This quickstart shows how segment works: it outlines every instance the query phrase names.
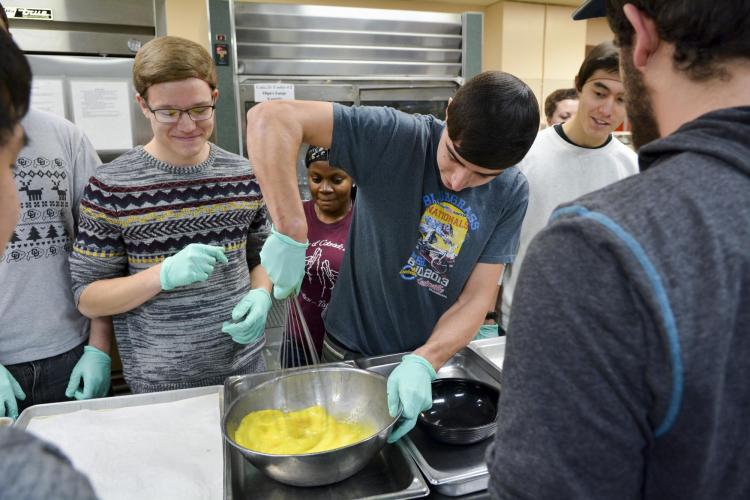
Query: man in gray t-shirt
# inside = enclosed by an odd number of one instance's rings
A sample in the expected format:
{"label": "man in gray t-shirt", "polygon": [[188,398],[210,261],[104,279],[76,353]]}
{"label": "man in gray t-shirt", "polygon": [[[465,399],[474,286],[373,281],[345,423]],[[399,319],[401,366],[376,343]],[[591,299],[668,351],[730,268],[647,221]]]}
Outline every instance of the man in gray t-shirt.
{"label": "man in gray t-shirt", "polygon": [[0,405],[0,415],[15,416],[26,407],[36,404],[64,401],[66,397],[81,399],[104,396],[109,391],[111,323],[107,317],[90,321],[77,311],[73,298],[68,257],[75,234],[79,200],[89,177],[93,175],[100,161],[91,143],[80,130],[67,120],[46,112],[31,110],[21,123],[30,140],[17,157],[14,171],[20,202],[20,218],[0,259],[0,282],[4,283],[0,297],[0,315],[3,319],[3,326],[0,330],[0,363],[7,370],[0,370],[0,376],[19,383],[18,390],[1,396],[6,405]]}
{"label": "man in gray t-shirt", "polygon": [[394,442],[414,426],[418,413],[432,405],[431,383],[440,367],[456,352],[469,343],[491,306],[495,287],[504,265],[512,261],[527,201],[526,180],[514,166],[531,147],[539,122],[538,104],[532,92],[523,82],[506,73],[486,72],[468,81],[448,104],[446,124],[427,116],[412,116],[387,108],[346,107],[327,103],[280,101],[258,105],[248,113],[248,150],[276,227],[261,251],[261,262],[274,284],[274,296],[282,298],[298,292],[304,271],[307,228],[295,180],[294,163],[301,142],[331,148],[331,162],[350,173],[358,186],[357,208],[351,227],[345,258],[325,319],[324,360],[410,351],[388,379],[388,405],[393,416],[402,408],[405,421],[389,438]]}

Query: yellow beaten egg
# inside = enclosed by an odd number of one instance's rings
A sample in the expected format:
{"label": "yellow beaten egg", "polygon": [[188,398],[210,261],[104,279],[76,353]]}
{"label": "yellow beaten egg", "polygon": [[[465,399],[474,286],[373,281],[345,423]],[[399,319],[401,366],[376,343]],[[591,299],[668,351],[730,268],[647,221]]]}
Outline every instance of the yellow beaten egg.
{"label": "yellow beaten egg", "polygon": [[312,453],[331,450],[358,442],[374,434],[375,430],[369,425],[343,422],[335,419],[321,406],[312,406],[305,409],[286,413],[278,410],[264,410],[252,412],[243,418],[235,434],[234,440],[243,447],[262,453],[284,455]]}

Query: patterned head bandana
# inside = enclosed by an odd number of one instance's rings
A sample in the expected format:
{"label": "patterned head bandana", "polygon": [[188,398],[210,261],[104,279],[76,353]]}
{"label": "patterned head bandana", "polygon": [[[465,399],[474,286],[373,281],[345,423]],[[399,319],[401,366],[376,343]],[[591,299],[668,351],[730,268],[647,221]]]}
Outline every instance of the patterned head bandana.
{"label": "patterned head bandana", "polygon": [[329,162],[329,149],[324,148],[315,146],[310,146],[307,151],[305,158],[305,165],[307,169],[313,162],[322,161]]}

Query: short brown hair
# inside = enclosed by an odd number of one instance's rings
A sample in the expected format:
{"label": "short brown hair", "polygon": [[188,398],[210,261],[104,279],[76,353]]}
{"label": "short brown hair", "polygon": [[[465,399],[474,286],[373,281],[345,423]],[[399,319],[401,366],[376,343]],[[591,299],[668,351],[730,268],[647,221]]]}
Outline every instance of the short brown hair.
{"label": "short brown hair", "polygon": [[750,3],[746,0],[735,2],[701,1],[681,2],[657,0],[607,0],[607,16],[610,27],[615,35],[615,43],[627,51],[632,45],[634,30],[624,14],[623,5],[629,2],[654,21],[659,37],[666,42],[675,44],[673,59],[675,68],[685,72],[689,78],[695,81],[703,81],[713,78],[723,78],[727,76],[723,64],[732,59],[750,59]]}
{"label": "short brown hair", "polygon": [[583,62],[575,79],[575,83],[576,89],[580,92],[587,81],[597,70],[603,70],[609,73],[619,73],[619,50],[610,42],[604,42],[597,45],[588,53]]}
{"label": "short brown hair", "polygon": [[546,118],[550,119],[556,111],[558,102],[569,99],[574,100],[579,100],[578,91],[574,88],[569,88],[567,89],[558,89],[549,94],[545,101],[544,107]]}
{"label": "short brown hair", "polygon": [[144,98],[149,87],[156,84],[193,78],[197,78],[206,82],[213,91],[217,86],[217,77],[214,63],[208,51],[198,43],[179,37],[169,36],[152,39],[142,47],[136,55],[133,70],[133,81],[136,91]]}
{"label": "short brown hair", "polygon": [[539,124],[539,107],[534,93],[524,82],[511,74],[497,71],[487,71],[474,77],[459,88],[448,106],[447,128],[449,137],[454,144],[455,150],[463,159],[480,167],[496,170],[501,170],[512,166],[521,161],[530,148],[535,138]]}

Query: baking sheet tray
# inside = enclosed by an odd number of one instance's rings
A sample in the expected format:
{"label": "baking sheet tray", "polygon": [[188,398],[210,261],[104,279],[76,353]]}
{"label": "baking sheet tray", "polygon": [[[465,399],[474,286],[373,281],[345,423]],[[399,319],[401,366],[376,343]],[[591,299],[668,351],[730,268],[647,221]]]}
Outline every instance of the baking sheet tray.
{"label": "baking sheet tray", "polygon": [[[417,425],[408,435],[401,440],[417,464],[427,480],[439,493],[449,496],[458,496],[485,490],[488,484],[489,476],[485,459],[485,452],[492,440],[491,438],[471,445],[455,446],[440,443],[432,439]],[[481,381],[500,389],[501,372],[496,366],[470,349],[464,348],[451,358],[438,372],[438,378],[466,378]],[[387,376],[399,363],[402,355],[398,354],[357,360],[357,364],[363,368],[375,371]]]}
{"label": "baking sheet tray", "polygon": [[[126,498],[136,494],[161,498],[184,498],[183,493],[202,491],[202,498],[220,498],[223,494],[223,461],[220,430],[218,428],[213,455],[207,448],[202,448],[204,442],[208,445],[212,436],[193,440],[184,447],[193,450],[197,447],[206,454],[174,455],[180,448],[171,448],[173,456],[186,458],[181,464],[188,468],[198,467],[199,474],[193,474],[179,466],[153,462],[153,457],[123,450],[124,455],[112,455],[113,451],[129,445],[135,450],[151,449],[145,440],[119,441],[121,445],[112,445],[121,436],[136,436],[131,431],[144,428],[154,436],[155,456],[168,456],[170,450],[157,443],[162,435],[166,444],[181,437],[160,431],[163,420],[156,415],[182,411],[183,417],[187,408],[200,409],[201,417],[194,423],[193,432],[203,432],[211,427],[210,420],[223,417],[223,386],[204,387],[145,394],[37,405],[28,408],[22,412],[15,424],[20,429],[54,429],[57,422],[64,420],[72,425],[86,425],[85,422],[97,423],[99,427],[110,425],[100,422],[117,422],[111,425],[124,425],[123,434],[115,433],[101,441],[109,443],[106,447],[86,448],[85,455],[70,455],[74,462],[77,456],[99,494],[111,498]],[[67,445],[75,450],[81,447],[75,437],[55,431],[60,439],[59,445],[64,451]],[[134,414],[153,415],[155,427],[148,424],[148,418],[132,422]],[[158,474],[168,474],[170,481],[156,482]],[[209,474],[209,480],[201,479],[201,474]],[[109,457],[99,464],[97,457]],[[116,486],[121,479],[125,481],[122,487]],[[101,418],[91,412],[100,412]],[[97,418],[93,422],[86,418]],[[206,462],[212,458],[217,461]]]}
{"label": "baking sheet tray", "polygon": [[[305,488],[286,485],[269,478],[244,459],[240,453],[224,441],[225,463],[225,498],[236,500],[247,498],[261,498],[271,500],[294,499],[316,500],[343,499],[392,500],[425,497],[429,492],[429,488],[403,444],[387,445],[380,452],[364,469],[348,479],[332,485]],[[225,382],[225,411],[239,394],[277,376],[279,372],[266,372],[262,373],[228,378]],[[353,366],[354,362],[347,362],[347,366]]]}

